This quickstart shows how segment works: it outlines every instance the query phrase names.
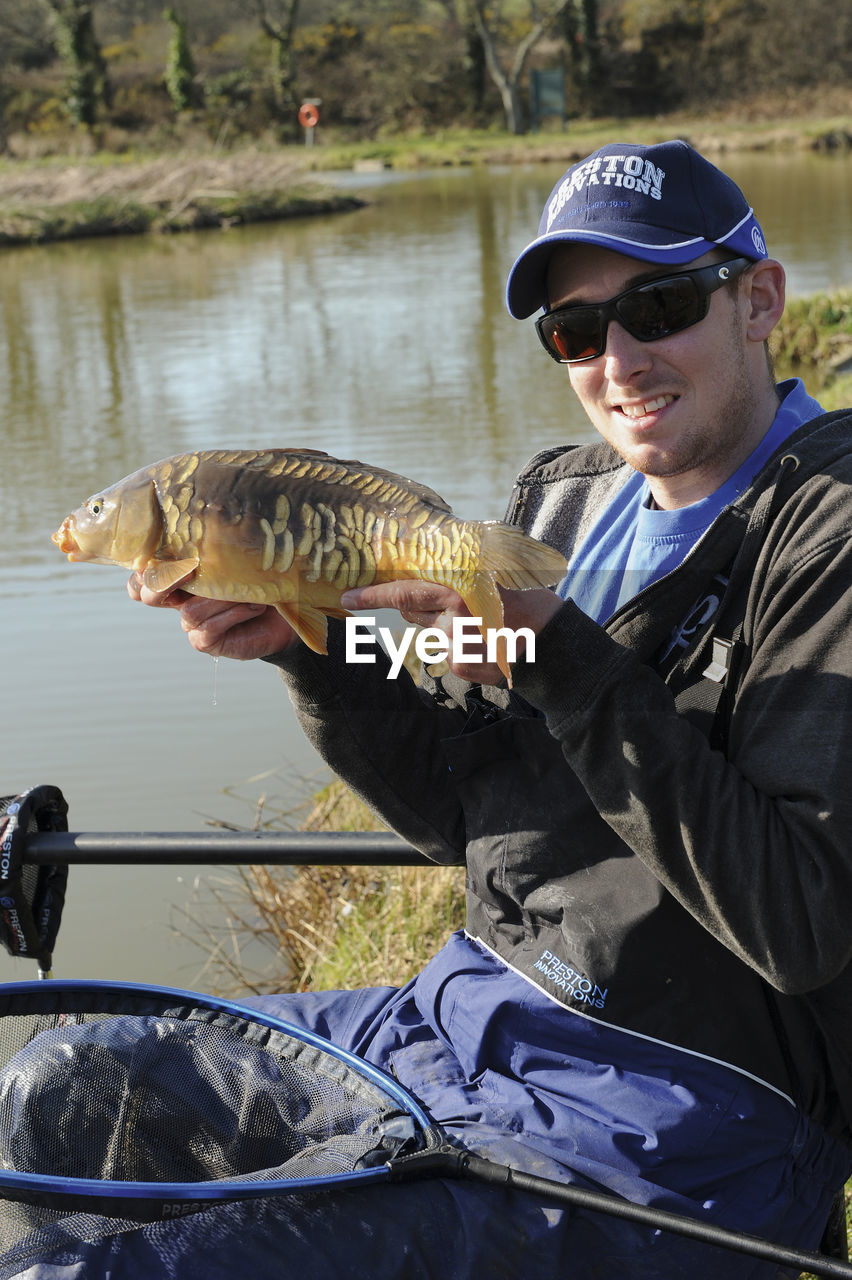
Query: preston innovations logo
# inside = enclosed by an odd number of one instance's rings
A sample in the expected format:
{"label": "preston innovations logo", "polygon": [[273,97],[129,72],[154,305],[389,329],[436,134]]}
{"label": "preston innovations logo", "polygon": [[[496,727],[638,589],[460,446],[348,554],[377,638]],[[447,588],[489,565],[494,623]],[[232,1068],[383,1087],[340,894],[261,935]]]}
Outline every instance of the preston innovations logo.
{"label": "preston innovations logo", "polygon": [[627,154],[594,158],[577,167],[557,190],[548,208],[547,231],[574,194],[585,188],[609,188],[612,195],[620,191],[636,191],[657,200],[662,199],[662,189],[666,172],[639,155]]}
{"label": "preston innovations logo", "polygon": [[14,846],[14,839],[18,826],[17,814],[21,805],[13,802],[8,808],[0,821],[0,880],[6,880],[10,879],[12,853]]}
{"label": "preston innovations logo", "polygon": [[604,1009],[609,988],[603,989],[560,959],[549,950],[544,950],[539,960],[535,962],[533,968],[541,972],[551,983],[570,994],[575,1002],[598,1009]]}

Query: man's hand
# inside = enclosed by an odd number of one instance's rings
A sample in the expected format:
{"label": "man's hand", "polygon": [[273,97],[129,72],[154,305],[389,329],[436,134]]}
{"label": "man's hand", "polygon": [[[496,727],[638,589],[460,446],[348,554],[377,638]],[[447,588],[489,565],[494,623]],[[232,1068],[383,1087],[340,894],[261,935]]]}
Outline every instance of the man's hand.
{"label": "man's hand", "polygon": [[177,609],[180,614],[181,625],[192,647],[199,652],[215,657],[221,656],[244,660],[266,657],[296,643],[299,638],[285,619],[270,606],[212,600],[185,592],[179,586],[166,592],[153,592],[143,585],[140,575],[134,573],[128,582],[127,589],[132,599],[153,607]]}
{"label": "man's hand", "polygon": [[[470,612],[458,594],[448,587],[417,580],[390,582],[346,591],[341,600],[343,606],[354,611],[389,608],[397,610],[405,620],[418,626],[441,630],[451,641],[453,618],[471,616]],[[561,606],[562,602],[550,589],[520,590],[500,589],[504,613],[504,626],[513,630],[527,627],[537,634]],[[482,660],[454,663],[452,649],[448,659],[449,669],[461,679],[478,684],[499,684],[504,678],[497,664],[485,662],[485,642],[478,650]],[[469,655],[476,650],[475,642],[468,635],[465,640],[465,654]],[[520,637],[518,653],[524,652],[524,639]]]}

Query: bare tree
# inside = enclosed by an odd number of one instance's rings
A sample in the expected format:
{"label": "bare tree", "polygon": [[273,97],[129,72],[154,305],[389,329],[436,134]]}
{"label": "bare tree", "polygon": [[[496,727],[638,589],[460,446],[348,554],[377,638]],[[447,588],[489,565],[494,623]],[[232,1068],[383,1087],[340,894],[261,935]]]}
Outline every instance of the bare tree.
{"label": "bare tree", "polygon": [[513,50],[502,53],[499,47],[502,5],[500,0],[487,6],[484,0],[469,0],[474,23],[483,47],[487,69],[501,96],[508,130],[514,134],[522,134],[525,130],[524,115],[520,91],[521,82],[530,55],[535,46],[549,30],[553,28],[574,0],[552,0],[546,5],[540,5],[531,0],[529,7],[531,24],[528,32]]}

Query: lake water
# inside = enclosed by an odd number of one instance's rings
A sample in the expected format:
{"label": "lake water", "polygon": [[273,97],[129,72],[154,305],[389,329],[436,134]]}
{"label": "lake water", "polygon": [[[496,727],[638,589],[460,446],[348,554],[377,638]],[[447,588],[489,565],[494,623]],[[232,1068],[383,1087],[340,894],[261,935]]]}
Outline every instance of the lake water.
{"label": "lake water", "polygon": [[[563,439],[588,439],[591,431],[570,397],[564,372],[541,353],[532,326],[510,320],[502,303],[505,275],[517,251],[534,233],[541,207],[560,165],[406,175],[340,175],[337,181],[365,195],[369,206],[354,213],[253,228],[153,239],[99,240],[3,252],[0,303],[0,380],[3,392],[3,451],[0,478],[4,535],[0,549],[4,730],[0,756],[0,795],[43,781],[60,785],[69,802],[71,830],[197,831],[212,820],[250,826],[259,797],[275,809],[294,810],[328,776],[299,733],[276,672],[262,664],[215,663],[190,651],[172,614],[134,606],[124,592],[125,571],[66,563],[49,539],[65,514],[98,488],[160,457],[193,448],[305,445],[383,466],[432,484],[462,516],[500,517],[515,473],[532,452]],[[207,870],[141,867],[73,870],[55,964],[59,975],[194,984],[204,957],[171,927],[174,912],[188,903]],[[732,156],[722,163],[747,190],[762,222],[771,252],[785,262],[793,294],[852,284],[852,160],[796,154]],[[0,979],[35,976],[30,966],[1,954]]]}

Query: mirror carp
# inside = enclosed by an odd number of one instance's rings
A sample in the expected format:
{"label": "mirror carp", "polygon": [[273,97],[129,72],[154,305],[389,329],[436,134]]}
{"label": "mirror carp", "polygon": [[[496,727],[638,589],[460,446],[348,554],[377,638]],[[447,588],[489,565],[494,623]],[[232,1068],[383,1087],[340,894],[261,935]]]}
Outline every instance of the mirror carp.
{"label": "mirror carp", "polygon": [[[140,469],[92,497],[64,520],[52,539],[70,560],[114,564],[139,572],[147,588],[160,592],[175,587],[209,598],[266,604],[278,609],[312,651],[326,653],[327,618],[348,616],[339,599],[346,589],[391,580],[420,579],[452,587],[461,597],[484,633],[503,626],[503,611],[498,586],[521,589],[551,586],[563,577],[567,564],[561,554],[506,522],[463,520],[430,488],[391,472],[308,448],[272,448],[264,450],[211,450],[176,455]],[[497,644],[498,662],[508,680],[512,681],[504,645]]]}

